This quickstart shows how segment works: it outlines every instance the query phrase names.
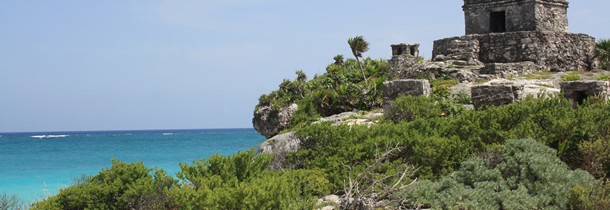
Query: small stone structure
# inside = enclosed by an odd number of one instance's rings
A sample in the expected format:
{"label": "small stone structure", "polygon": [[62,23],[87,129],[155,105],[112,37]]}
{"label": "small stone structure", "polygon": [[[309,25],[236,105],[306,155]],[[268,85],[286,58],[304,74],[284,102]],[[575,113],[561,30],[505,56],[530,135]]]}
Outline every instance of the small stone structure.
{"label": "small stone structure", "polygon": [[488,106],[499,106],[508,104],[513,103],[519,101],[523,99],[523,93],[524,85],[497,84],[492,85],[481,85],[472,87],[471,91],[471,95],[473,103],[475,109],[479,109]]}
{"label": "small stone structure", "polygon": [[383,83],[383,93],[382,97],[385,104],[395,99],[405,95],[420,96],[429,96],[432,91],[428,80],[406,79],[399,80],[387,81]]}
{"label": "small stone structure", "polygon": [[561,90],[564,94],[564,96],[572,101],[574,107],[579,104],[582,104],[586,98],[590,97],[594,97],[598,100],[602,100],[603,101],[608,100],[610,92],[610,82],[606,81],[596,80],[583,80],[581,81],[569,81],[560,83]]}
{"label": "small stone structure", "polygon": [[420,44],[410,44],[400,43],[402,44],[391,45],[392,51],[392,57],[389,61],[388,59],[389,65],[394,69],[393,73],[399,69],[407,68],[417,63],[420,58],[419,55],[419,48]]}
{"label": "small stone structure", "polygon": [[466,36],[448,38],[435,41],[433,49],[433,59],[437,61],[452,60],[463,60],[468,62],[479,61],[486,63],[502,63],[519,66],[521,62],[532,62],[550,71],[589,70],[593,68],[593,55],[595,47],[595,38],[585,34],[576,34],[568,33],[567,14],[568,2],[564,0],[466,0],[463,7],[466,24]]}
{"label": "small stone structure", "polygon": [[466,28],[466,34],[481,34],[511,32],[524,31],[545,31],[568,32],[568,18],[567,16],[568,0],[465,0],[463,8],[465,16]]}

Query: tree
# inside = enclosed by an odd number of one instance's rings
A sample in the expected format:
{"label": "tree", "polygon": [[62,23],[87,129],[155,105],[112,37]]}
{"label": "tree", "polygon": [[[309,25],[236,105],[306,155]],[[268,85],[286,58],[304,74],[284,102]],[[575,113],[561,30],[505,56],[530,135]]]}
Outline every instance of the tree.
{"label": "tree", "polygon": [[337,55],[333,58],[335,62],[333,63],[336,65],[343,65],[344,61],[344,59],[343,55]]}
{"label": "tree", "polygon": [[364,70],[364,68],[361,63],[359,58],[361,58],[363,53],[367,51],[368,51],[369,47],[368,46],[368,42],[362,37],[364,36],[355,36],[357,37],[350,38],[348,39],[348,43],[351,49],[352,53],[355,57],[361,69],[365,82],[367,82],[367,79]]}
{"label": "tree", "polygon": [[595,58],[599,60],[601,64],[601,68],[608,70],[610,70],[610,39],[600,39],[596,44],[595,54]]}

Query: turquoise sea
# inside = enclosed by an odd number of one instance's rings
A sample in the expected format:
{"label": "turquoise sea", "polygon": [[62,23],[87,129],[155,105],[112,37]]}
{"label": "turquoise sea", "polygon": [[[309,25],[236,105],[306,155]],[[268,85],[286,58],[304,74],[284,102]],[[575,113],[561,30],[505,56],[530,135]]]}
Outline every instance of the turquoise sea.
{"label": "turquoise sea", "polygon": [[207,130],[163,130],[141,131],[98,131],[64,132],[1,133],[0,134],[0,194],[6,193],[10,195],[18,194],[23,200],[29,203],[57,193],[59,189],[71,184],[75,178],[85,175],[95,175],[101,170],[110,166],[112,157],[127,162],[136,162],[143,161],[146,166],[163,169],[170,174],[175,175],[179,170],[179,162],[190,163],[194,160],[208,157],[213,154],[231,154],[256,147],[266,139],[253,129],[209,129]]}

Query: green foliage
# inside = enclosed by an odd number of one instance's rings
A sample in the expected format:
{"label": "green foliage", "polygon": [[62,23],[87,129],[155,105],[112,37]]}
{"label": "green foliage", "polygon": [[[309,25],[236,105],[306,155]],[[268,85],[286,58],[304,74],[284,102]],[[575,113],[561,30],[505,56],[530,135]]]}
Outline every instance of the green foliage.
{"label": "green foliage", "polygon": [[598,184],[592,187],[589,185],[577,185],[572,188],[570,199],[569,199],[572,209],[600,210],[603,209],[610,209],[610,182],[607,180],[603,181],[598,181]]}
{"label": "green foliage", "polygon": [[33,209],[166,209],[170,207],[166,205],[168,197],[163,192],[176,186],[175,180],[169,176],[162,170],[152,170],[147,168],[141,163],[125,163],[114,159],[110,168],[102,170],[99,174],[90,178],[85,182],[60,190],[58,195],[51,197],[46,200],[33,204]]}
{"label": "green foliage", "polygon": [[608,70],[610,70],[610,39],[601,39],[597,41],[596,45],[595,54],[595,58],[596,58],[600,61],[601,67],[602,68]]}
{"label": "green foliage", "polygon": [[581,170],[572,171],[555,156],[555,151],[533,140],[509,140],[499,156],[501,160],[492,164],[481,158],[476,158],[463,162],[461,168],[451,176],[443,178],[437,181],[422,181],[398,193],[395,198],[403,204],[411,204],[410,207],[431,207],[435,209],[566,209],[570,208],[569,198],[573,196],[572,191],[574,187],[581,186],[592,188],[595,183],[593,177]]}
{"label": "green foliage", "polygon": [[294,103],[299,104],[299,110],[294,114],[290,124],[293,127],[307,125],[321,116],[328,116],[348,111],[359,110],[369,110],[381,107],[382,101],[381,97],[382,91],[381,85],[387,79],[388,65],[387,61],[381,60],[373,60],[368,58],[361,61],[368,82],[362,77],[359,62],[349,59],[340,65],[334,64],[329,65],[325,74],[316,77],[311,80],[307,81],[305,75],[301,72],[297,72],[297,77],[294,81],[288,80],[284,80],[277,91],[264,95],[259,98],[259,105],[273,105],[276,110]]}
{"label": "green foliage", "polygon": [[[405,96],[396,100],[392,109],[386,111],[386,118],[392,122],[370,126],[330,126],[326,124],[316,124],[299,129],[300,136],[308,137],[298,152],[288,156],[287,161],[299,168],[325,170],[333,186],[333,190],[341,190],[351,174],[359,173],[390,145],[395,145],[400,152],[390,154],[384,161],[384,166],[407,164],[415,166],[418,170],[415,176],[434,179],[451,172],[458,168],[461,162],[475,155],[503,144],[510,139],[533,138],[557,151],[556,155],[572,167],[584,168],[579,144],[596,139],[607,139],[610,128],[610,103],[586,103],[574,109],[568,100],[558,97],[550,97],[542,99],[527,99],[522,102],[499,107],[491,107],[485,110],[467,111],[457,104],[448,99]],[[377,174],[388,174],[390,170],[378,169]],[[450,107],[460,107],[459,111],[451,111]],[[597,153],[607,155],[608,151],[604,150]]]}
{"label": "green foliage", "polygon": [[4,194],[0,194],[0,210],[14,210],[27,209],[24,204],[19,198],[17,195],[10,195],[3,193]]}
{"label": "green foliage", "polygon": [[561,80],[564,81],[576,81],[581,80],[581,76],[577,74],[569,73],[571,74],[569,74],[562,76],[561,75]]}
{"label": "green foliage", "polygon": [[368,51],[369,47],[368,48],[369,43],[362,37],[364,36],[355,36],[357,37],[349,38],[348,41],[348,45],[349,45],[352,52],[352,53],[356,59],[358,59],[362,57],[362,53]]}
{"label": "green foliage", "polygon": [[600,75],[595,78],[598,80],[604,80],[609,81],[610,79],[610,75],[608,74],[602,74],[604,75]]}
{"label": "green foliage", "polygon": [[340,55],[336,55],[333,59],[334,59],[334,64],[337,65],[342,65],[344,62],[344,56],[339,54]]}
{"label": "green foliage", "polygon": [[267,155],[255,155],[255,151],[251,150],[231,156],[223,156],[215,155],[206,160],[194,161],[192,166],[181,164],[182,171],[178,175],[182,182],[187,184],[182,188],[177,188],[169,191],[172,206],[182,209],[311,209],[315,204],[316,196],[327,194],[329,185],[324,173],[314,170],[301,170],[278,172],[273,172],[267,169],[271,157]]}
{"label": "green foliage", "polygon": [[610,166],[610,144],[607,139],[598,139],[594,141],[585,141],[579,144],[578,146],[581,154],[582,168],[590,173],[597,178],[604,178],[609,170]]}

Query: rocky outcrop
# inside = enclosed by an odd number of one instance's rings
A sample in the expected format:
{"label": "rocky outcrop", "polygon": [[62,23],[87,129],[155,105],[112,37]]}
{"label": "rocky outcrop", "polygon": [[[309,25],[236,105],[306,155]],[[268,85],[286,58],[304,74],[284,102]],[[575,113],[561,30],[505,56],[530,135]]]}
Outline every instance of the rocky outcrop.
{"label": "rocky outcrop", "polygon": [[298,151],[299,146],[302,141],[296,132],[289,132],[287,133],[281,134],[273,137],[262,143],[259,147],[258,152],[261,153],[272,154],[273,156],[272,162],[270,166],[272,169],[276,170],[285,168],[284,161],[286,156],[290,153]]}
{"label": "rocky outcrop", "polygon": [[277,108],[272,104],[260,104],[255,111],[254,116],[252,121],[255,129],[261,134],[268,138],[270,138],[278,134],[279,132],[288,127],[293,114],[298,110],[298,104],[293,104],[286,107]]}
{"label": "rocky outcrop", "polygon": [[384,115],[384,113],[371,111],[371,112],[362,113],[356,112],[346,112],[322,118],[314,123],[318,123],[331,122],[334,126],[343,125],[353,126],[356,125],[372,125]]}

